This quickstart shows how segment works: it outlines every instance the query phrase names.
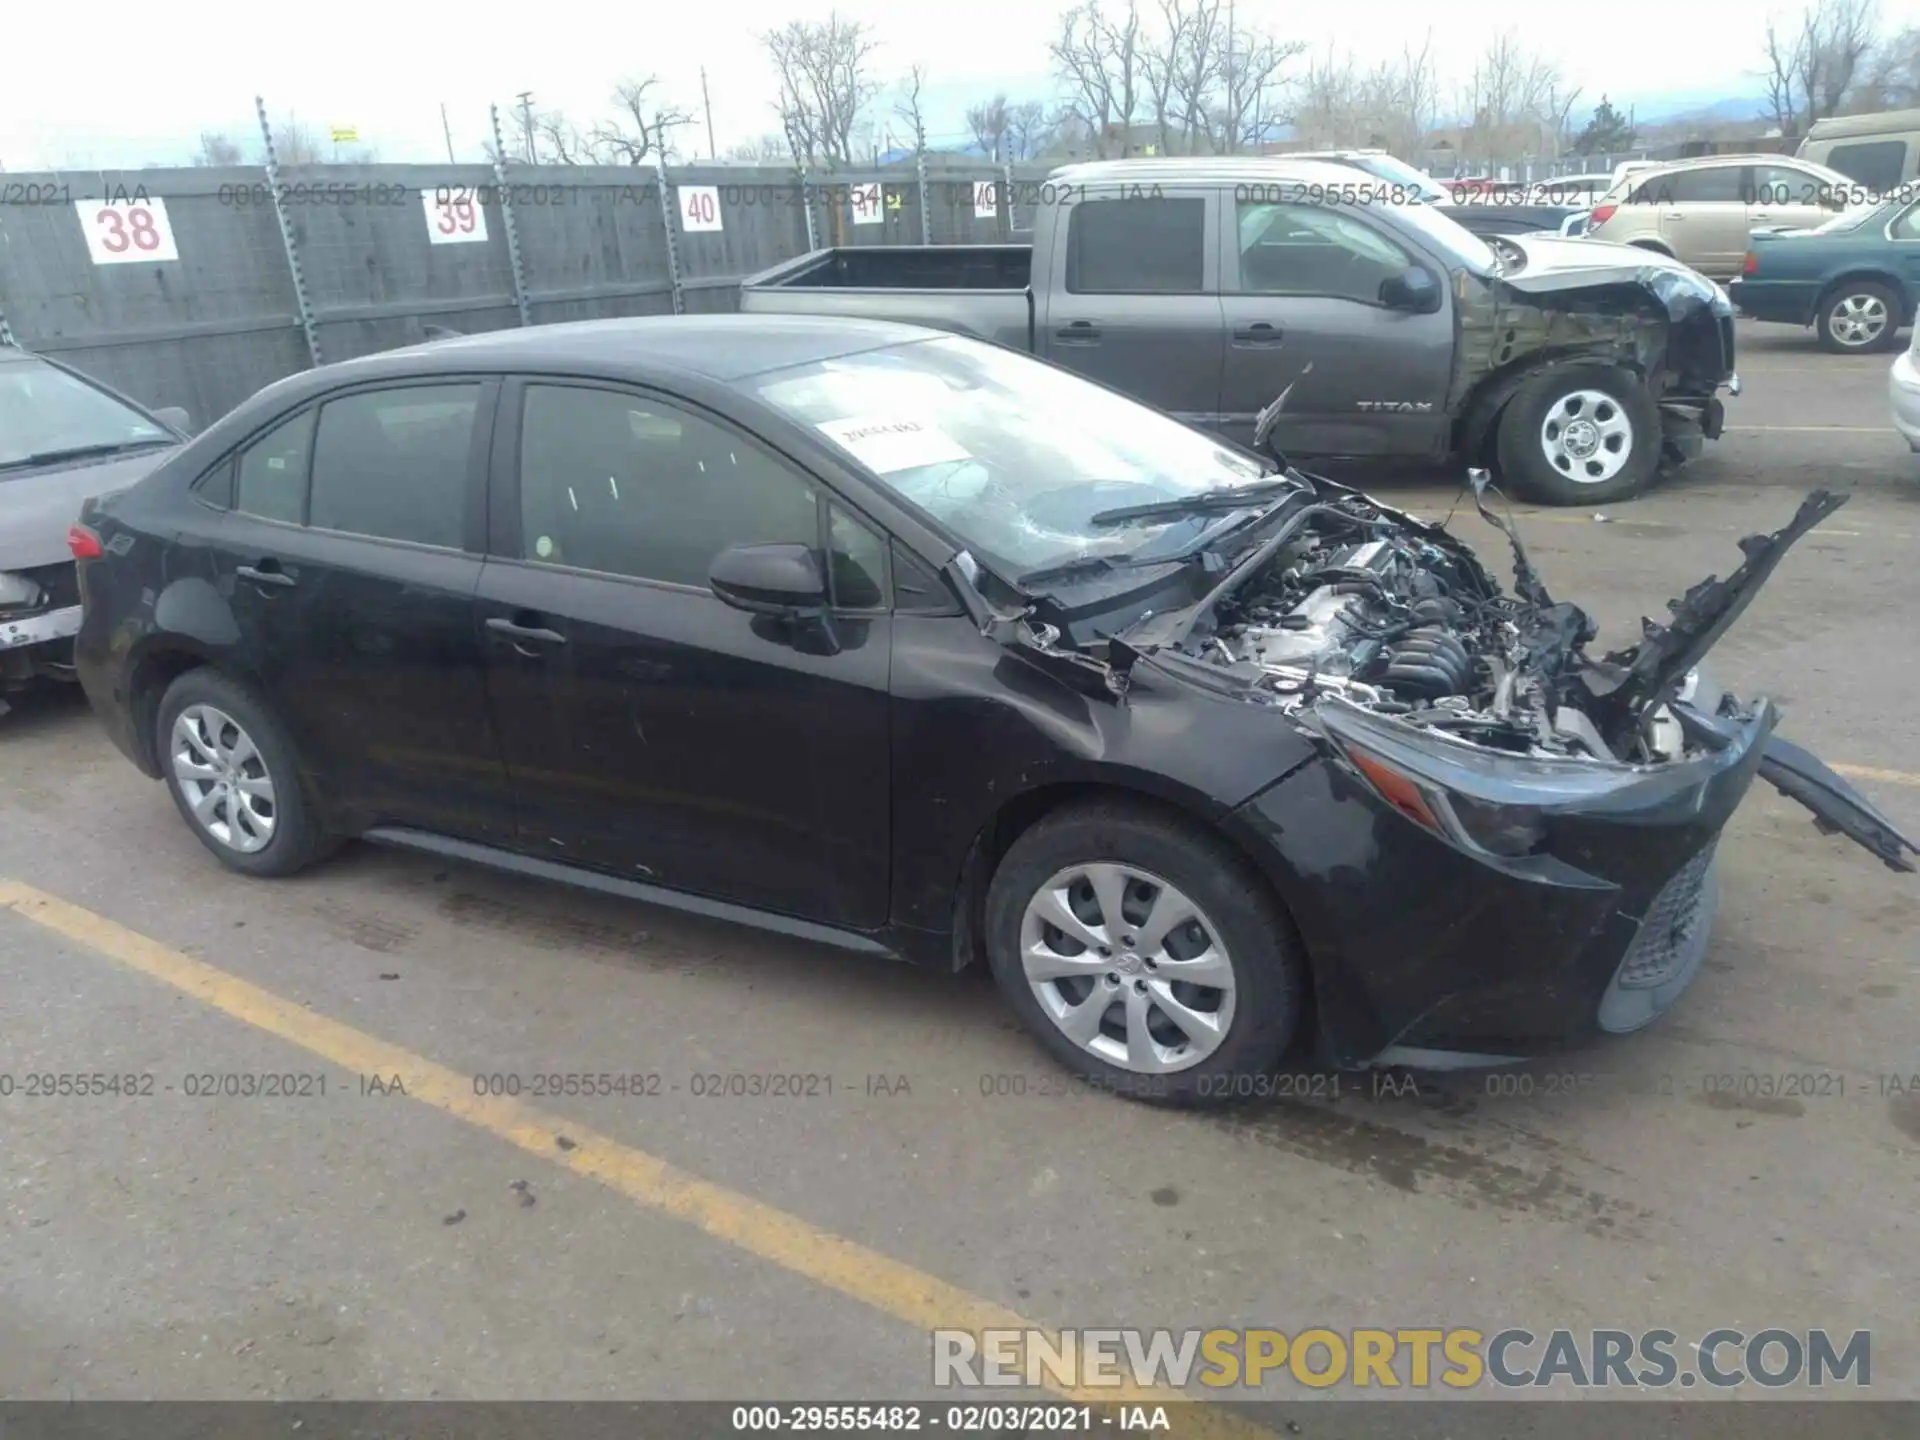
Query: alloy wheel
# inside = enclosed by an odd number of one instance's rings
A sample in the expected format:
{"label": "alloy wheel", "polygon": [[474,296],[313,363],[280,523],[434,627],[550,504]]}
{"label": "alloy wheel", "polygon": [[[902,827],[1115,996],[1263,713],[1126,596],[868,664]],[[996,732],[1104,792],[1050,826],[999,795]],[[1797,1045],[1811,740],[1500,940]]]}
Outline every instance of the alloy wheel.
{"label": "alloy wheel", "polygon": [[277,818],[274,781],[256,744],[232,716],[210,704],[195,704],[183,709],[173,724],[169,749],[173,777],[195,822],[220,844],[239,853],[255,853],[273,839]]}
{"label": "alloy wheel", "polygon": [[1829,330],[1836,342],[1849,348],[1864,348],[1874,343],[1886,329],[1890,318],[1888,307],[1879,295],[1867,293],[1853,293],[1845,296],[1834,305],[1829,313]]}
{"label": "alloy wheel", "polygon": [[1550,407],[1541,425],[1540,439],[1543,455],[1556,471],[1581,484],[1600,484],[1615,478],[1632,455],[1634,439],[1633,426],[1624,408],[1611,396],[1599,390],[1585,389],[1564,394]]}
{"label": "alloy wheel", "polygon": [[1180,1071],[1198,1063],[1220,1046],[1233,1024],[1236,994],[1234,967],[1217,929],[1192,900],[1164,879],[1130,865],[1104,862],[1070,866],[1056,873],[1029,900],[1022,919],[1020,956],[1026,980],[1045,1015],[1080,1049],[1123,1070],[1144,1074]]}

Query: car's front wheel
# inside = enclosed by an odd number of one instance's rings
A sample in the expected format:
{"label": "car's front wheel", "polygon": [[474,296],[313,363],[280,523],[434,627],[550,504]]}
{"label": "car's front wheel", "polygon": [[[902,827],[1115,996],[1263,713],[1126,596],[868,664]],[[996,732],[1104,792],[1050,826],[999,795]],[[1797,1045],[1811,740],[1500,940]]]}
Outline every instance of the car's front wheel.
{"label": "car's front wheel", "polygon": [[1571,365],[1544,372],[1523,384],[1502,411],[1496,440],[1502,478],[1524,497],[1551,505],[1570,506],[1616,501],[1644,491],[1655,473],[1663,440],[1658,407],[1638,376],[1606,365]]}
{"label": "car's front wheel", "polygon": [[331,845],[303,792],[291,745],[278,721],[249,689],[212,669],[200,668],[181,674],[168,688],[158,705],[155,740],[164,778],[180,812],[201,843],[231,869],[257,876],[283,876],[305,868]]}
{"label": "car's front wheel", "polygon": [[1833,353],[1874,353],[1891,348],[1897,340],[1902,308],[1900,299],[1888,285],[1862,280],[1842,282],[1823,298],[1817,320],[1817,330],[1822,347]]}
{"label": "car's front wheel", "polygon": [[1221,838],[1194,824],[1123,800],[1072,806],[1043,819],[1014,842],[996,870],[987,901],[987,946],[997,984],[1024,1022],[1057,1061],[1093,1084],[1141,1099],[1181,1104],[1221,1103],[1258,1090],[1294,1037],[1301,1013],[1305,966],[1291,921],[1264,883]]}

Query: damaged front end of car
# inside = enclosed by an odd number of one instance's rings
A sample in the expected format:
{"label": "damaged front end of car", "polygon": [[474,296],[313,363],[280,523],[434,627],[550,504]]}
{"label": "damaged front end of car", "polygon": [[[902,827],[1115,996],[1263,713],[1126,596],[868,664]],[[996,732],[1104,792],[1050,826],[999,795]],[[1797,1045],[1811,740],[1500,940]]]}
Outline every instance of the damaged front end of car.
{"label": "damaged front end of car", "polygon": [[1461,335],[1451,404],[1464,416],[1460,453],[1480,456],[1501,408],[1518,387],[1546,366],[1599,362],[1619,366],[1644,379],[1661,417],[1663,459],[1678,464],[1698,457],[1706,441],[1720,438],[1726,416],[1720,393],[1738,396],[1741,386],[1735,367],[1735,312],[1724,288],[1671,257],[1650,250],[1554,236],[1495,237],[1491,242],[1503,256],[1502,272],[1481,285],[1464,285],[1458,297]]}
{"label": "damaged front end of car", "polygon": [[1913,871],[1916,844],[1828,767],[1774,733],[1780,713],[1768,699],[1739,700],[1706,680],[1699,664],[1795,542],[1846,500],[1817,490],[1781,530],[1745,539],[1739,568],[1695,585],[1625,650],[1590,655],[1598,626],[1582,608],[1550,595],[1513,527],[1487,505],[1484,472],[1472,473],[1478,512],[1511,542],[1515,585],[1509,593],[1457,536],[1334,482],[1286,470],[1299,487],[1197,603],[1144,616],[1103,641],[1075,644],[1040,604],[989,620],[1001,640],[1080,688],[1125,706],[1130,686],[1168,680],[1271,711],[1313,741],[1320,761],[1294,769],[1240,809],[1288,874],[1312,880],[1287,897],[1311,952],[1339,957],[1316,972],[1318,1012],[1327,1058],[1345,1065],[1497,1064],[1645,1025],[1668,1008],[1691,981],[1708,946],[1717,900],[1713,859],[1721,832],[1757,776],[1808,808],[1822,831],[1849,836],[1894,870]]}

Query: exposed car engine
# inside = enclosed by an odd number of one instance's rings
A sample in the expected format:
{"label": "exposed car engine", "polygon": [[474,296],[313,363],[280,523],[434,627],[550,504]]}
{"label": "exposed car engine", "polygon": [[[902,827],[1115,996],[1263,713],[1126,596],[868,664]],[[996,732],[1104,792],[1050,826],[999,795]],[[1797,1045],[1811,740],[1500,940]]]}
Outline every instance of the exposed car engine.
{"label": "exposed car engine", "polygon": [[1329,692],[1383,715],[1509,753],[1648,763],[1674,758],[1685,752],[1685,734],[1664,706],[1625,728],[1595,722],[1618,667],[1584,655],[1597,629],[1583,610],[1551,601],[1515,545],[1520,595],[1506,594],[1469,550],[1450,535],[1350,492],[1312,505],[1260,571],[1219,602],[1210,625],[1197,626],[1182,647],[1190,657],[1254,677],[1254,685],[1289,710]]}

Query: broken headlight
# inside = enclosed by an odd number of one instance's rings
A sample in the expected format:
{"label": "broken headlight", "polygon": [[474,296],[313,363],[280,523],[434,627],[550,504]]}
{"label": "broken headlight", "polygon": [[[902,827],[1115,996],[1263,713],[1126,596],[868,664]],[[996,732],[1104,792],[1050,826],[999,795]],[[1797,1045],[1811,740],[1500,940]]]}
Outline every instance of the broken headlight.
{"label": "broken headlight", "polygon": [[1452,791],[1397,765],[1344,736],[1337,742],[1343,754],[1392,808],[1435,834],[1465,848],[1500,857],[1515,858],[1535,852],[1546,838],[1545,814],[1539,807],[1520,803],[1484,801]]}
{"label": "broken headlight", "polygon": [[0,609],[32,609],[40,603],[42,596],[41,588],[32,580],[22,575],[0,572]]}

